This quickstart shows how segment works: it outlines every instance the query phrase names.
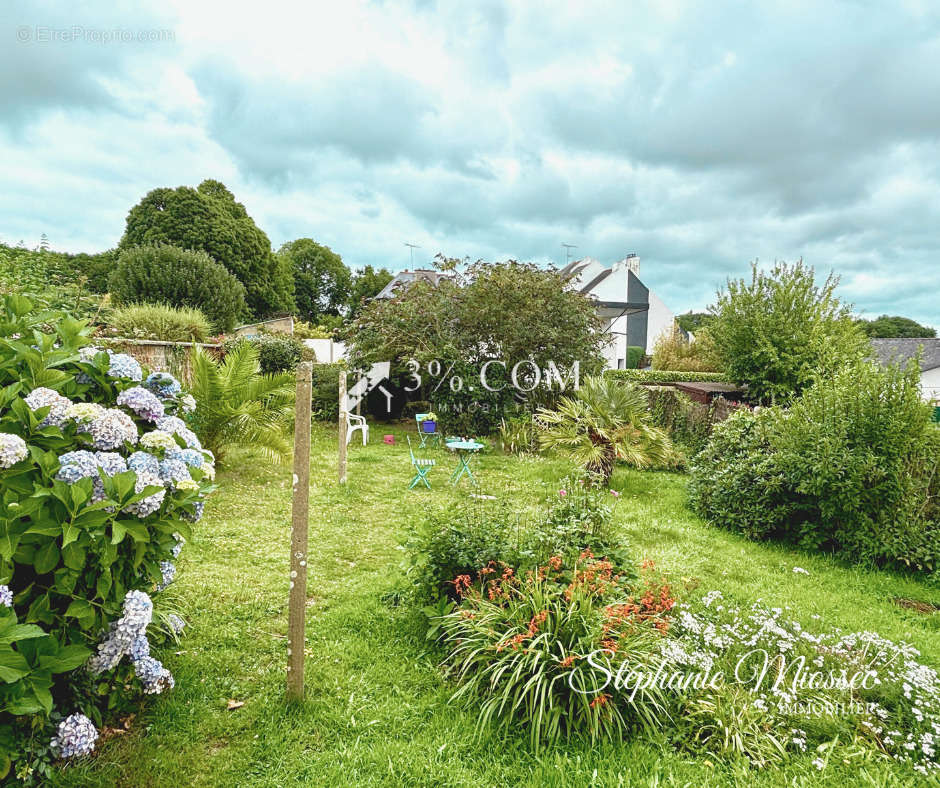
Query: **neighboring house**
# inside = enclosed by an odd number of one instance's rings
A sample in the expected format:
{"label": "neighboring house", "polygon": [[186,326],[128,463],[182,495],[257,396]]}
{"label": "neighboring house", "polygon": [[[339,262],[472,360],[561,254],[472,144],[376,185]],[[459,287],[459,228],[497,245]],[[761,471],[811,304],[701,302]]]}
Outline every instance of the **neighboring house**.
{"label": "neighboring house", "polygon": [[560,276],[569,280],[576,289],[596,300],[598,313],[605,322],[607,331],[613,340],[604,352],[608,368],[624,369],[628,357],[627,348],[631,346],[642,347],[647,354],[651,354],[654,345],[659,336],[674,325],[675,315],[656,294],[639,279],[640,258],[634,253],[608,267],[591,257],[572,262],[559,271]]}
{"label": "neighboring house", "polygon": [[381,299],[392,299],[397,289],[409,286],[417,281],[426,281],[435,286],[444,278],[452,278],[453,274],[430,269],[417,269],[413,271],[405,270],[397,273],[394,277],[375,297]]}
{"label": "neighboring house", "polygon": [[871,340],[877,359],[883,364],[893,361],[905,364],[920,354],[921,389],[923,398],[929,402],[940,403],[940,338],[907,338],[885,339],[877,338]]}
{"label": "neighboring house", "polygon": [[236,336],[247,337],[253,337],[257,336],[263,332],[278,333],[293,335],[294,331],[294,321],[293,316],[289,314],[254,323],[239,326],[232,330]]}

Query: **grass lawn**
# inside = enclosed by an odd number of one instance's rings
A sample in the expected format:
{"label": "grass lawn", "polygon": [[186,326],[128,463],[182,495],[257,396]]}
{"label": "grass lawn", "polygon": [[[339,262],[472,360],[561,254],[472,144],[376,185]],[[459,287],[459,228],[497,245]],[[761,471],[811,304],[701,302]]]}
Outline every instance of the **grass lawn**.
{"label": "grass lawn", "polygon": [[[190,623],[179,651],[157,654],[176,676],[176,690],[148,702],[129,733],[107,739],[93,761],[61,771],[56,786],[199,786],[386,785],[390,786],[785,785],[916,785],[912,773],[881,762],[832,763],[822,774],[811,765],[812,752],[778,772],[698,760],[652,742],[596,746],[576,742],[534,753],[523,734],[475,736],[475,710],[448,703],[452,691],[437,671],[438,654],[424,639],[420,615],[405,606],[391,607],[382,597],[402,584],[402,542],[424,506],[453,507],[468,499],[466,481],[455,491],[446,482],[456,460],[443,451],[433,452],[440,464],[430,473],[434,490],[406,490],[411,474],[401,430],[394,445],[351,446],[348,485],[340,489],[335,480],[335,432],[315,426],[312,467],[306,703],[291,707],[284,702],[291,471],[252,454],[233,455],[180,562],[177,579],[170,590]],[[611,485],[623,493],[616,517],[637,558],[650,557],[674,578],[677,586],[699,584],[699,590],[720,588],[725,596],[746,604],[759,598],[774,606],[790,606],[792,617],[807,624],[812,614],[846,630],[874,630],[891,639],[912,641],[929,664],[940,665],[940,618],[898,608],[893,596],[940,603],[940,591],[908,577],[845,566],[832,559],[752,542],[700,523],[685,507],[684,476],[618,469]],[[543,498],[571,468],[565,461],[540,458],[522,460],[493,453],[475,460],[483,492],[508,497],[522,507]],[[807,569],[810,575],[794,574],[794,565]],[[228,711],[230,698],[245,704]]]}

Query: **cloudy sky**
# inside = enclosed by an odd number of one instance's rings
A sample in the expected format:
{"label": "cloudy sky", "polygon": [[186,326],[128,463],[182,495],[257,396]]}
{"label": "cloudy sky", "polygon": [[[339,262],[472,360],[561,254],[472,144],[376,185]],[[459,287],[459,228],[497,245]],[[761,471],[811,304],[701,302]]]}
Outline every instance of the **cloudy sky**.
{"label": "cloudy sky", "polygon": [[45,232],[56,250],[97,251],[113,246],[121,235],[127,210],[149,189],[219,179],[228,186],[277,245],[307,235],[337,250],[349,265],[409,266],[407,242],[419,244],[414,263],[425,263],[438,251],[460,257],[564,262],[562,243],[577,244],[576,254],[611,262],[633,251],[642,257],[642,277],[676,312],[705,306],[726,276],[746,274],[748,261],[799,258],[842,277],[841,293],[861,314],[900,313],[940,328],[940,3],[933,0],[826,2],[545,2],[394,0],[253,4],[244,10],[228,2],[41,3],[4,0],[0,37],[0,240],[34,245]]}

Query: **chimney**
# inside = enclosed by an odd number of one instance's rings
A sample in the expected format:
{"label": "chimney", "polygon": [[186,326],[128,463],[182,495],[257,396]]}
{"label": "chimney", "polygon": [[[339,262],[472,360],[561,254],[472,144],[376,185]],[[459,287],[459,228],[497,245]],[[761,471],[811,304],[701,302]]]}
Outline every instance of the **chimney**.
{"label": "chimney", "polygon": [[638,276],[640,269],[640,258],[636,253],[632,252],[627,254],[625,258],[616,264],[624,266]]}

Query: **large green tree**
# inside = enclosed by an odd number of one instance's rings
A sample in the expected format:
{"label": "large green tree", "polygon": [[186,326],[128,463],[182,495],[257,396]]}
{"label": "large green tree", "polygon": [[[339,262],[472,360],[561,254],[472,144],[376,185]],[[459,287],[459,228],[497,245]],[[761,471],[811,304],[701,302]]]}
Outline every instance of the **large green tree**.
{"label": "large green tree", "polygon": [[[548,386],[551,365],[562,375],[569,373],[578,361],[581,377],[602,367],[601,349],[607,340],[592,300],[568,287],[556,272],[511,260],[504,263],[475,263],[452,278],[444,278],[436,285],[421,280],[399,291],[394,298],[368,301],[348,332],[352,363],[359,368],[376,361],[391,361],[408,372],[401,381],[418,387],[450,430],[485,432],[499,422],[500,416],[522,399],[531,407],[556,400],[562,386]],[[511,382],[514,367],[519,387]],[[489,389],[481,382],[484,375]]]}
{"label": "large green tree", "polygon": [[870,338],[936,338],[936,330],[930,327],[924,326],[909,318],[897,316],[882,315],[876,319],[872,320],[862,319],[858,321],[861,328]]}
{"label": "large green tree", "polygon": [[125,233],[119,244],[121,251],[136,246],[164,243],[187,249],[203,251],[227,269],[245,286],[247,306],[254,317],[263,317],[294,309],[293,279],[283,260],[273,254],[268,236],[257,226],[244,207],[221,182],[206,179],[195,189],[186,186],[154,189],[129,211]]}
{"label": "large green tree", "polygon": [[351,273],[338,254],[309,238],[302,238],[283,244],[277,254],[284,266],[292,274],[297,312],[302,319],[315,324],[319,323],[324,315],[336,316],[344,311],[350,299]]}
{"label": "large green tree", "polygon": [[821,285],[816,285],[814,269],[801,261],[794,264],[778,263],[769,271],[763,271],[753,264],[751,280],[729,280],[726,288],[718,293],[717,303],[709,309],[715,317],[707,325],[713,339],[720,366],[733,381],[748,386],[750,398],[759,402],[788,402],[817,380],[828,377],[847,363],[863,358],[868,348],[867,339],[851,318],[848,307],[840,303],[834,292],[839,279],[831,274]]}
{"label": "large green tree", "polygon": [[370,299],[375,297],[395,276],[385,268],[375,270],[372,265],[366,265],[365,267],[357,270],[353,277],[350,290],[349,305],[349,316],[352,320],[357,316],[364,304]]}

